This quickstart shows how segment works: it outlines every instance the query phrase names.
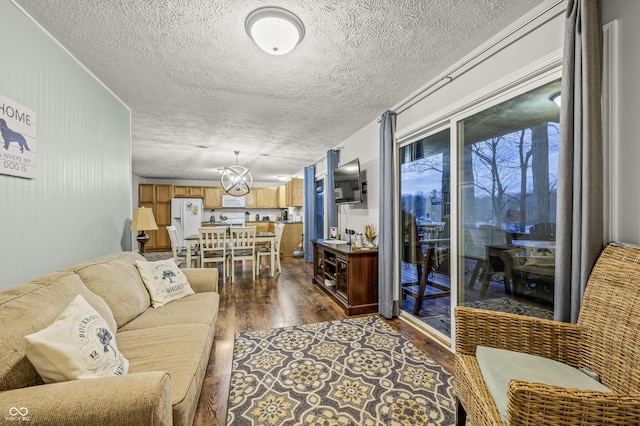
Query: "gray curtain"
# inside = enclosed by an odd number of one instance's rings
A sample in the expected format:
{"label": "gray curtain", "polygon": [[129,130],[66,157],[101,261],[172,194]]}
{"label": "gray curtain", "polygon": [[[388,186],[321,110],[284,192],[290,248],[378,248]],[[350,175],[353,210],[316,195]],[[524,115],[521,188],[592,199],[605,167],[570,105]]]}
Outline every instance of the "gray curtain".
{"label": "gray curtain", "polygon": [[378,293],[379,313],[388,319],[399,315],[399,303],[394,298],[394,283],[396,264],[394,257],[394,241],[395,237],[394,226],[394,216],[393,203],[394,199],[393,168],[394,136],[395,132],[396,114],[387,110],[381,117],[379,147],[380,169],[379,182],[380,188],[378,246]]}
{"label": "gray curtain", "polygon": [[304,240],[304,259],[308,262],[313,262],[313,249],[311,241],[318,237],[315,235],[316,201],[315,178],[315,166],[311,165],[304,168],[304,222],[303,226]]}
{"label": "gray curtain", "polygon": [[[327,151],[327,177],[325,186],[325,190],[327,227],[337,227],[338,225],[338,208],[335,202],[333,170],[338,167],[339,157],[339,151],[334,149]],[[328,228],[325,231],[325,235],[328,235]]]}
{"label": "gray curtain", "polygon": [[603,246],[603,210],[602,205],[603,183],[601,106],[602,28],[598,0],[568,0],[565,27],[564,54],[562,82],[561,128],[558,173],[558,182],[556,272],[554,302],[555,320],[576,322],[589,274]]}

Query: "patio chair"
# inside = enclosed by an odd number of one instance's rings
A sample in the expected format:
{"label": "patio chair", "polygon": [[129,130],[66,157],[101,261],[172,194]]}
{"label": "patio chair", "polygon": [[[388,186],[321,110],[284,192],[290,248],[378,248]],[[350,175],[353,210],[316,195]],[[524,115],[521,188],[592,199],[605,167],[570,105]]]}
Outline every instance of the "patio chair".
{"label": "patio chair", "polygon": [[[637,342],[640,338],[640,247],[621,244],[610,244],[602,252],[589,277],[577,324],[572,324],[506,313],[462,307],[456,309],[455,393],[458,399],[457,424],[464,425],[468,416],[472,425],[625,425],[640,424],[640,346]],[[484,354],[497,350],[505,350],[491,363],[487,364]],[[555,374],[556,368],[578,372],[568,380],[564,374]],[[600,380],[590,379],[588,385],[575,383],[584,381],[586,376],[579,369]],[[512,370],[507,367],[508,360],[521,360]],[[542,375],[551,375],[552,380],[542,379]],[[497,381],[496,371],[503,377]],[[562,364],[552,365],[554,360]]]}

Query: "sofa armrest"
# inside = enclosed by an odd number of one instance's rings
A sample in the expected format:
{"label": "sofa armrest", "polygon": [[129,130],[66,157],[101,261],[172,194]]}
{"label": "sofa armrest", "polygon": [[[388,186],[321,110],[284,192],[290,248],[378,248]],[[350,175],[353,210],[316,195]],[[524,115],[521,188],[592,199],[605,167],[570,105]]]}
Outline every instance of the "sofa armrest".
{"label": "sofa armrest", "polygon": [[209,292],[218,292],[218,269],[214,268],[183,268],[182,270],[186,276],[191,286],[196,293]]}
{"label": "sofa armrest", "polygon": [[640,420],[640,393],[628,394],[579,390],[514,380],[509,383],[507,412],[508,416],[508,424],[521,425],[593,425],[597,424],[626,425],[637,424]]}
{"label": "sofa armrest", "polygon": [[173,425],[172,414],[171,387],[170,376],[165,372],[155,371],[94,379],[85,379],[23,388],[0,392],[0,420],[15,420],[22,424],[28,418],[37,425],[96,425],[100,424],[163,425]]}
{"label": "sofa armrest", "polygon": [[455,311],[456,331],[456,352],[474,356],[478,345],[521,352],[544,357],[565,363],[575,367],[579,366],[581,341],[581,330],[578,325],[514,314],[464,307],[457,307]]}

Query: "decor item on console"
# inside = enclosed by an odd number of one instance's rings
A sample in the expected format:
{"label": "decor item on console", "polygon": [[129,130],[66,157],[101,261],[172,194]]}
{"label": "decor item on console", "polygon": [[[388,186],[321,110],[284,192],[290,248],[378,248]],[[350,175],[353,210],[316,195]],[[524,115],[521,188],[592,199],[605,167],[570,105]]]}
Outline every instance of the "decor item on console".
{"label": "decor item on console", "polygon": [[251,191],[253,183],[253,178],[248,168],[238,165],[238,159],[239,151],[234,151],[236,158],[236,164],[227,166],[223,170],[221,174],[221,185],[225,193],[237,197],[246,195]]}
{"label": "decor item on console", "polygon": [[[137,267],[137,262],[147,263],[139,253],[124,252],[84,262],[0,291],[0,408],[2,419],[8,414],[23,421],[27,413],[33,423],[56,425],[192,425],[213,343],[219,304],[218,273],[214,268],[181,268],[194,293],[154,308],[150,296]],[[43,375],[27,355],[35,341],[40,351],[46,343],[48,360],[57,366],[56,374],[80,373],[83,379],[48,383],[53,376]],[[58,337],[43,339],[42,329],[49,336],[53,323],[57,337],[64,331],[73,344],[85,342],[89,331],[96,331],[97,348],[63,346],[63,339]],[[57,320],[70,304],[77,305],[81,297],[84,301],[80,309],[66,317],[67,327]],[[73,336],[68,336],[76,318],[81,318]],[[9,408],[19,407],[22,419]],[[89,371],[75,370],[82,365]],[[104,376],[86,380],[87,376]],[[24,337],[30,336],[31,343]]]}
{"label": "decor item on console", "polygon": [[145,252],[144,247],[149,240],[149,235],[144,231],[157,230],[158,228],[153,215],[153,210],[148,208],[141,207],[135,209],[130,229],[131,230],[139,231],[137,238],[139,245],[140,254],[144,256]]}
{"label": "decor item on console", "polygon": [[371,247],[375,246],[374,242],[377,237],[376,231],[373,225],[366,225],[365,227],[365,231],[364,235],[367,241],[369,247]]}

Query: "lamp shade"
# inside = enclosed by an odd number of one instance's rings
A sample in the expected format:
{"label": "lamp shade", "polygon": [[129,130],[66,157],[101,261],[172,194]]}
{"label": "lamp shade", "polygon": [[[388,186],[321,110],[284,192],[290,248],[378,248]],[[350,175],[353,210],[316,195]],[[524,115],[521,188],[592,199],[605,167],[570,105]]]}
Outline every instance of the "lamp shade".
{"label": "lamp shade", "polygon": [[148,208],[141,207],[135,209],[134,212],[130,230],[140,231],[157,230],[158,228],[154,218],[152,209]]}

